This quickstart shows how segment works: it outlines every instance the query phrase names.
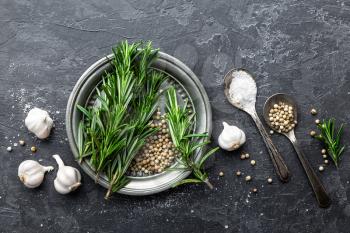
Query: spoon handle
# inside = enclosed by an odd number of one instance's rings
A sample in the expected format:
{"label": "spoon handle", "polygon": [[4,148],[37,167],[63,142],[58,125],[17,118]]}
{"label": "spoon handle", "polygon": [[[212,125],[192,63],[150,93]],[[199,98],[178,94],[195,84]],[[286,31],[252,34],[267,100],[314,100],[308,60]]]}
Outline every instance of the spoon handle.
{"label": "spoon handle", "polygon": [[304,154],[300,148],[300,147],[294,135],[291,136],[293,137],[289,137],[294,147],[300,161],[305,171],[316,197],[318,203],[321,208],[325,208],[329,206],[331,201],[322,183],[310,165]]}
{"label": "spoon handle", "polygon": [[275,170],[279,178],[282,182],[287,182],[289,177],[289,172],[287,167],[283,159],[277,149],[274,145],[270,137],[266,131],[261,121],[256,112],[255,110],[251,115],[258,128],[261,135],[266,145],[271,159],[275,168]]}

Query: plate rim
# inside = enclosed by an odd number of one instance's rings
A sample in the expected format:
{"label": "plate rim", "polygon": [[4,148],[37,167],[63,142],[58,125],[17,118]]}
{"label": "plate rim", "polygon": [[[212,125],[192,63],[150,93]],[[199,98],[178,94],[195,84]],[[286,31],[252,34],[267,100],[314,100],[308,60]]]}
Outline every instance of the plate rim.
{"label": "plate rim", "polygon": [[[81,89],[89,79],[91,75],[114,58],[114,54],[110,54],[98,60],[85,70],[76,83],[69,96],[66,111],[66,131],[70,148],[75,159],[77,158],[78,153],[74,135],[74,127],[72,121],[74,109]],[[201,95],[201,99],[203,99],[206,116],[206,126],[205,124],[206,131],[210,138],[212,131],[212,111],[208,96],[201,82],[191,69],[178,59],[168,54],[158,51],[158,59],[163,60],[181,69],[193,83]],[[175,183],[185,178],[191,174],[191,171],[169,171],[164,174],[168,175],[171,174],[176,177],[172,181],[172,183],[169,182],[155,188],[144,189],[136,191],[129,187],[130,183],[117,192],[121,194],[141,196],[145,195],[149,195],[164,191],[170,188]],[[94,170],[86,163],[77,163],[89,177],[93,178],[91,172]],[[99,184],[106,188],[108,187],[108,184],[102,180],[98,180]],[[200,153],[197,153],[197,160]],[[135,180],[131,181],[135,183]]]}

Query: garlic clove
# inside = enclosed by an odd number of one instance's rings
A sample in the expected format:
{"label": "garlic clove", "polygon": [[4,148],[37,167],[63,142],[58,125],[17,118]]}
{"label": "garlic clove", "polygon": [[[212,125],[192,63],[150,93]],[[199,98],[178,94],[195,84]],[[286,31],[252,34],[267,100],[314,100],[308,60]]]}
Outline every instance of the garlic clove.
{"label": "garlic clove", "polygon": [[73,167],[64,165],[63,161],[62,160],[59,155],[55,154],[57,155],[53,155],[53,157],[56,161],[59,167],[56,178],[54,181],[54,186],[57,192],[61,194],[66,194],[77,189],[81,184],[81,175],[78,169],[77,169]]}
{"label": "garlic clove", "polygon": [[29,175],[25,174],[20,176],[20,179],[26,187],[30,188],[34,188],[39,187],[42,182],[44,178],[44,175],[41,173],[34,173],[36,174]]}
{"label": "garlic clove", "polygon": [[224,128],[222,132],[219,136],[218,141],[219,146],[223,149],[229,151],[235,150],[245,143],[246,139],[245,133],[240,129],[238,127],[229,125],[225,122],[223,122],[223,124]]}
{"label": "garlic clove", "polygon": [[78,169],[74,168],[75,172],[75,173],[77,177],[76,179],[80,181],[81,179],[81,175]]}
{"label": "garlic clove", "polygon": [[37,131],[36,135],[39,139],[43,139],[47,138],[50,134],[51,130],[51,126],[47,125],[48,124],[43,124],[43,127],[41,128],[39,128],[35,131]]}
{"label": "garlic clove", "polygon": [[78,175],[77,174],[77,169],[74,168],[69,166],[64,166],[63,168],[59,168],[59,170],[57,173],[57,177],[63,178],[59,180],[61,184],[66,186],[70,186],[75,183],[74,181],[80,180]]}
{"label": "garlic clove", "polygon": [[43,139],[47,138],[50,134],[51,130],[53,126],[53,121],[50,117],[47,111],[38,108],[34,108],[29,111],[29,112],[25,120],[25,124],[29,131],[35,134],[38,138]]}
{"label": "garlic clove", "polygon": [[241,135],[239,143],[240,146],[244,144],[246,141],[246,137],[245,133],[241,130]]}
{"label": "garlic clove", "polygon": [[54,182],[54,186],[57,192],[61,194],[68,194],[70,191],[68,187],[60,183],[59,180],[55,179]]}
{"label": "garlic clove", "polygon": [[81,184],[82,183],[78,182],[71,184],[64,184],[62,181],[62,179],[57,179],[57,177],[54,181],[54,186],[57,192],[59,192],[61,194],[67,194],[77,189]]}
{"label": "garlic clove", "polygon": [[21,181],[26,187],[31,188],[35,188],[39,186],[42,182],[43,181],[45,172],[50,171],[54,169],[52,166],[43,166],[39,163],[37,161],[31,160],[25,160],[19,165],[18,170],[18,176]]}

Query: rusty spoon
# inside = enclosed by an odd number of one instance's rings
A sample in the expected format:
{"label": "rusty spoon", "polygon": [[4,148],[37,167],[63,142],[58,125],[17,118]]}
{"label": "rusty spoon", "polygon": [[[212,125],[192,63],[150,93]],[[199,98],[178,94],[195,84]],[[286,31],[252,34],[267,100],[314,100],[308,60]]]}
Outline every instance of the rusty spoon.
{"label": "rusty spoon", "polygon": [[[324,187],[320,180],[310,165],[304,154],[300,148],[294,133],[294,128],[289,131],[290,132],[284,133],[286,132],[280,132],[288,138],[292,143],[300,161],[304,169],[309,181],[316,196],[317,201],[320,207],[325,208],[330,205],[330,198],[326,192]],[[282,102],[294,108],[293,114],[294,120],[297,121],[297,108],[296,103],[293,98],[285,94],[278,93],[272,96],[265,102],[263,115],[266,122],[270,128],[273,128],[269,119],[269,112],[273,105]]]}
{"label": "rusty spoon", "polygon": [[[254,121],[267,147],[268,151],[276,172],[279,178],[283,182],[287,182],[289,177],[289,172],[287,167],[283,159],[277,149],[272,142],[272,141],[265,129],[261,121],[256,112],[255,105],[255,100],[246,105],[242,105],[242,104],[233,100],[230,95],[230,86],[232,81],[237,75],[241,75],[252,80],[256,87],[256,84],[254,79],[251,74],[249,74],[246,70],[242,69],[231,69],[225,76],[224,81],[225,85],[224,92],[229,102],[234,106],[244,111],[250,115]],[[240,96],[243,98],[245,97]]]}

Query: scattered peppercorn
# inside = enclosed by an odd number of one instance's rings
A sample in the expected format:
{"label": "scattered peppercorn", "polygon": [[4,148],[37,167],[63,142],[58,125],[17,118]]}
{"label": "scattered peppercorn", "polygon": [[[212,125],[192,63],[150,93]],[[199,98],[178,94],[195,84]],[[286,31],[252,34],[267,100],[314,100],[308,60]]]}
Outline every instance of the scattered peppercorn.
{"label": "scattered peppercorn", "polygon": [[7,151],[10,152],[12,151],[12,147],[7,147]]}
{"label": "scattered peppercorn", "polygon": [[33,147],[32,145],[31,150],[34,154],[37,150],[38,149],[34,146]]}
{"label": "scattered peppercorn", "polygon": [[321,152],[322,154],[326,154],[327,150],[326,152],[326,149],[322,149]]}
{"label": "scattered peppercorn", "polygon": [[19,144],[22,146],[26,145],[25,144],[25,141],[23,140],[19,140]]}
{"label": "scattered peppercorn", "polygon": [[310,112],[312,115],[316,115],[317,114],[317,110],[313,108],[313,110],[312,108]]}
{"label": "scattered peppercorn", "polygon": [[246,154],[242,154],[240,157],[241,160],[244,160],[246,158],[245,155]]}
{"label": "scattered peppercorn", "polygon": [[273,181],[272,178],[268,178],[267,181],[270,185]]}
{"label": "scattered peppercorn", "polygon": [[321,165],[320,167],[319,165],[319,170],[320,172],[324,171],[324,167]]}
{"label": "scattered peppercorn", "polygon": [[245,156],[246,159],[249,159],[250,157],[249,153],[246,153]]}
{"label": "scattered peppercorn", "polygon": [[241,176],[241,172],[238,170],[236,173],[237,176]]}
{"label": "scattered peppercorn", "polygon": [[316,132],[312,130],[311,132],[310,130],[310,136],[314,137],[316,134]]}
{"label": "scattered peppercorn", "polygon": [[324,161],[325,164],[328,164],[329,162],[326,158]]}
{"label": "scattered peppercorn", "polygon": [[326,156],[328,155],[324,154],[321,156],[325,159],[328,157]]}
{"label": "scattered peppercorn", "polygon": [[257,188],[253,188],[252,191],[253,193],[257,193],[258,192]]}
{"label": "scattered peppercorn", "polygon": [[219,173],[220,178],[221,177],[225,175],[224,174],[221,170]]}
{"label": "scattered peppercorn", "polygon": [[315,122],[315,124],[318,124],[316,125],[320,124],[320,120],[318,119],[316,119]]}
{"label": "scattered peppercorn", "polygon": [[248,176],[245,177],[245,181],[247,181],[247,182],[251,181],[252,177],[248,175]]}
{"label": "scattered peppercorn", "polygon": [[270,130],[270,133],[271,135],[275,133],[274,132],[273,130]]}
{"label": "scattered peppercorn", "polygon": [[256,163],[256,161],[255,160],[251,160],[250,163],[253,167]]}

